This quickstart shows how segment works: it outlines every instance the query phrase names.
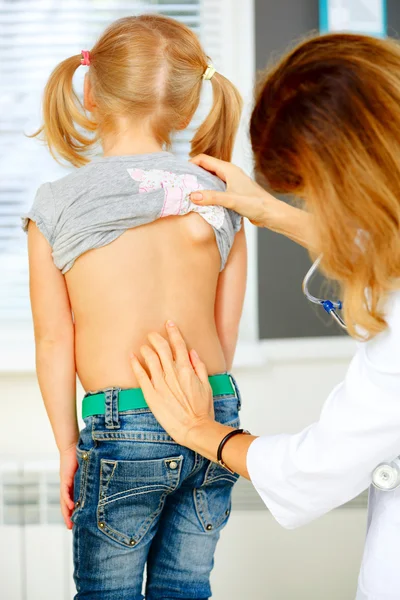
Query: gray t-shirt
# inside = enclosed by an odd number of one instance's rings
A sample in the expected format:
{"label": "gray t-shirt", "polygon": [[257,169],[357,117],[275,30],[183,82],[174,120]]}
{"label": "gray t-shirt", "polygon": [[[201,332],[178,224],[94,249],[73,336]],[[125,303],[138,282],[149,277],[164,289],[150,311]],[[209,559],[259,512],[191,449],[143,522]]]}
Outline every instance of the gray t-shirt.
{"label": "gray t-shirt", "polygon": [[241,217],[235,212],[217,206],[200,207],[190,202],[189,196],[192,191],[203,189],[225,190],[225,184],[219,179],[206,171],[167,152],[160,152],[152,154],[95,158],[92,162],[57,181],[43,184],[38,191],[31,209],[23,218],[23,228],[27,230],[29,220],[33,220],[51,245],[54,263],[64,274],[70,269],[78,257],[89,250],[101,247],[114,241],[128,229],[152,222],[159,218],[175,215],[184,215],[193,211],[199,213],[213,228],[221,258],[221,271],[225,265],[234,240],[235,233],[241,229]]}

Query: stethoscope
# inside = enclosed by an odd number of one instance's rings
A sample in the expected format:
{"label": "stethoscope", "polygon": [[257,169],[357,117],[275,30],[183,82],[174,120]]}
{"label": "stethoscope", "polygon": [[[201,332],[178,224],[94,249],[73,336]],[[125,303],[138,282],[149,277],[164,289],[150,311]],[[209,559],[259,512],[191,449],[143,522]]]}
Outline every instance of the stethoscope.
{"label": "stethoscope", "polygon": [[[321,306],[338,323],[341,328],[347,330],[347,327],[342,317],[338,313],[343,307],[342,301],[334,301],[316,297],[309,292],[309,285],[311,280],[315,274],[323,258],[322,254],[313,264],[307,273],[303,280],[302,289],[305,296],[311,303]],[[399,457],[388,463],[383,463],[377,466],[372,473],[372,483],[375,488],[382,491],[390,491],[400,487],[400,457]]]}
{"label": "stethoscope", "polygon": [[303,280],[302,289],[305,296],[311,303],[322,306],[325,311],[332,316],[333,319],[338,323],[340,327],[346,330],[347,327],[344,321],[337,311],[342,309],[343,305],[341,301],[335,301],[319,298],[312,295],[309,291],[309,284],[318,269],[324,255],[320,255],[310,268]]}

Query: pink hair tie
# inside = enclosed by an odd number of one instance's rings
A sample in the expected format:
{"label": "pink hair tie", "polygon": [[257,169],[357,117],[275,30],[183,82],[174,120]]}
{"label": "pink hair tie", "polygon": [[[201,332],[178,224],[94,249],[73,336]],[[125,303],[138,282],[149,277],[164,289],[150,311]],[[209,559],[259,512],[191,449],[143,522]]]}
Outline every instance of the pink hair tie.
{"label": "pink hair tie", "polygon": [[81,64],[85,66],[90,66],[90,52],[87,50],[82,50],[81,53]]}

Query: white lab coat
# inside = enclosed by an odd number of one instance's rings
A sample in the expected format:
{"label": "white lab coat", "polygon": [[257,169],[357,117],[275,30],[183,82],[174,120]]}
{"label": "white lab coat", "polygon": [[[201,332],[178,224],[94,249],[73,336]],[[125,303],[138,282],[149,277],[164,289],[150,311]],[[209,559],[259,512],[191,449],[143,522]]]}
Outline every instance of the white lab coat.
{"label": "white lab coat", "polygon": [[[299,433],[293,435],[283,434],[258,437],[250,446],[247,461],[248,470],[253,484],[266,505],[279,523],[287,528],[298,527],[349,501],[370,486],[372,473],[379,463],[390,461],[400,455],[400,291],[393,293],[387,303],[386,311],[389,328],[369,342],[360,343],[346,375],[345,381],[334,389],[323,406],[320,419]],[[371,487],[366,545],[359,580],[357,600],[400,600],[400,490],[379,491]]]}

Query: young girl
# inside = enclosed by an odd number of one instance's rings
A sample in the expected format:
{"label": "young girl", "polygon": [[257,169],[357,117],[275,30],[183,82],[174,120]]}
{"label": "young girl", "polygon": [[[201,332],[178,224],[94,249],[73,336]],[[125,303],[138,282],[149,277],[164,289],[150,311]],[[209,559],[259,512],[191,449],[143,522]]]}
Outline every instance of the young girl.
{"label": "young girl", "polygon": [[[178,22],[157,15],[126,18],[111,25],[90,52],[84,51],[63,61],[51,75],[45,91],[43,133],[51,153],[80,168],[60,180],[42,185],[24,224],[28,232],[31,296],[35,331],[38,380],[60,453],[61,505],[66,525],[73,528],[76,599],[141,600],[144,568],[147,564],[146,600],[205,599],[211,595],[209,580],[217,538],[229,515],[231,490],[237,476],[174,443],[150,413],[130,366],[130,351],[138,352],[150,330],[163,332],[166,319],[172,317],[185,333],[187,343],[201,352],[206,361],[215,400],[215,417],[222,423],[238,426],[239,395],[233,379],[226,374],[232,364],[244,294],[246,261],[244,234],[238,214],[218,207],[199,209],[189,201],[189,193],[197,189],[224,190],[221,180],[165,151],[173,133],[188,126],[198,106],[203,83],[211,80],[214,98],[212,110],[192,140],[192,155],[203,152],[229,160],[240,116],[241,99],[233,85],[213,69],[193,32]],[[90,67],[85,79],[83,108],[72,86],[72,76],[81,63]],[[86,424],[79,437],[76,414],[76,372],[86,392],[81,410]],[[87,155],[99,140],[104,155],[89,162]]]}

